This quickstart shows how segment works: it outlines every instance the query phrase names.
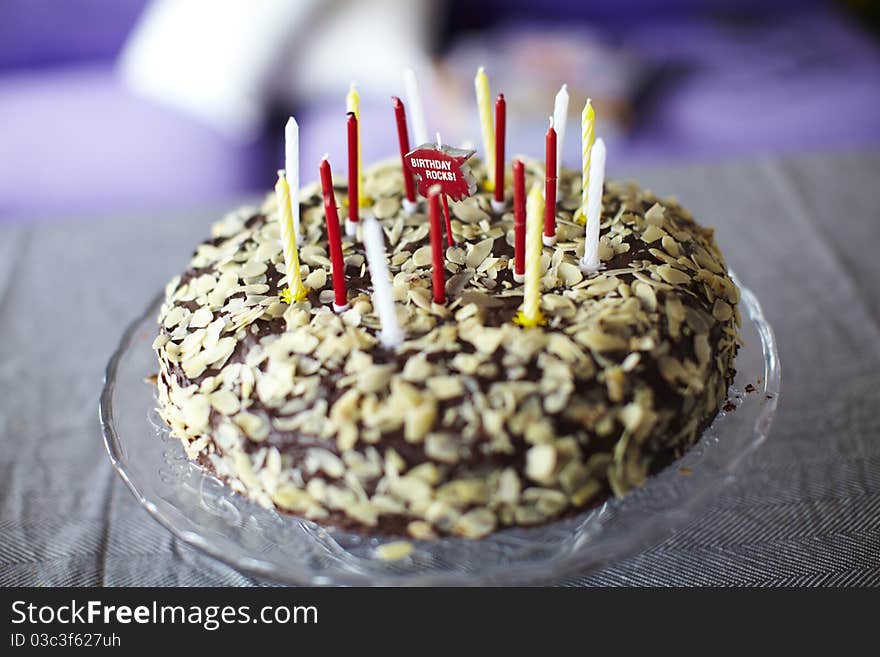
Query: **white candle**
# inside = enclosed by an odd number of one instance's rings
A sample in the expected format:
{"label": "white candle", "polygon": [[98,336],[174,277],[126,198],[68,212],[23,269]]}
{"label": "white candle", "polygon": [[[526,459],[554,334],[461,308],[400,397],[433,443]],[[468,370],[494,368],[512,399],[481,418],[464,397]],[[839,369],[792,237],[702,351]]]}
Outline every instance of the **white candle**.
{"label": "white candle", "polygon": [[290,199],[294,232],[298,239],[301,235],[300,228],[299,176],[299,128],[296,119],[291,115],[285,127],[285,167],[286,177],[290,190]]}
{"label": "white candle", "polygon": [[428,142],[428,135],[425,121],[425,117],[417,80],[415,73],[412,69],[406,68],[403,73],[405,89],[407,99],[408,111],[413,129],[414,147],[420,146]]}
{"label": "white candle", "polygon": [[372,299],[373,306],[379,317],[381,325],[380,338],[381,343],[387,348],[394,348],[402,342],[403,335],[397,319],[393,298],[386,258],[385,242],[382,227],[375,218],[368,216],[363,219],[362,234],[373,288]]}
{"label": "white candle", "polygon": [[591,156],[589,172],[589,183],[585,230],[584,255],[580,262],[581,269],[586,273],[594,273],[603,267],[598,255],[599,231],[602,207],[602,196],[605,170],[606,150],[603,140],[600,138],[595,140],[591,150]]}
{"label": "white candle", "polygon": [[563,84],[555,97],[553,115],[553,125],[557,135],[557,159],[556,166],[557,175],[556,190],[558,199],[559,184],[562,168],[562,155],[564,148],[564,139],[568,112],[569,96],[567,89],[567,84]]}

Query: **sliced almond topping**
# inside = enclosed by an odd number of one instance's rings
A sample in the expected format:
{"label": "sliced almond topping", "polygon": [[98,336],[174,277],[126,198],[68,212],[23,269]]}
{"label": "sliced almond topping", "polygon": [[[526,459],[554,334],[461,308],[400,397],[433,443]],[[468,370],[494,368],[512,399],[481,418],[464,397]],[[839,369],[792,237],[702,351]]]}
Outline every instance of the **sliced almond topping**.
{"label": "sliced almond topping", "polygon": [[495,529],[496,523],[496,515],[486,508],[476,508],[462,515],[453,525],[453,531],[458,534],[467,538],[480,538],[489,534]]}
{"label": "sliced almond topping", "polygon": [[442,400],[450,399],[460,396],[465,392],[460,378],[455,376],[435,376],[426,381],[429,390],[434,394],[437,399]]}
{"label": "sliced almond topping", "polygon": [[665,264],[657,267],[655,271],[664,281],[672,285],[688,285],[691,281],[690,277],[685,273],[667,264]]}
{"label": "sliced almond topping", "polygon": [[319,290],[324,287],[327,281],[327,273],[325,269],[321,268],[317,268],[309,274],[303,282],[306,288],[313,290]]}
{"label": "sliced almond topping", "polygon": [[642,233],[641,236],[642,241],[646,243],[652,243],[662,238],[665,234],[665,232],[655,224],[648,224]]}
{"label": "sliced almond topping", "polygon": [[553,476],[556,466],[556,451],[553,445],[549,444],[541,444],[533,446],[529,449],[526,455],[526,475],[534,481],[541,482],[549,481]]}
{"label": "sliced almond topping", "polygon": [[648,224],[659,227],[663,226],[665,222],[665,211],[663,206],[656,202],[645,214],[645,220]]}
{"label": "sliced almond topping", "polygon": [[235,415],[240,409],[240,401],[237,395],[228,389],[224,388],[209,394],[210,405],[219,412],[225,415]]}
{"label": "sliced almond topping", "polygon": [[233,420],[239,427],[246,436],[255,442],[261,442],[268,436],[270,425],[260,416],[244,411],[234,416]]}
{"label": "sliced almond topping", "polygon": [[407,531],[409,535],[418,540],[433,540],[437,538],[437,536],[430,523],[420,520],[410,522],[407,526]]}
{"label": "sliced almond topping", "polygon": [[412,257],[413,264],[417,267],[426,267],[432,263],[432,252],[430,246],[425,246],[416,250]]}
{"label": "sliced almond topping", "polygon": [[375,548],[375,553],[378,558],[382,560],[391,562],[398,561],[407,557],[413,552],[414,548],[410,542],[406,541],[395,541],[383,544]]}
{"label": "sliced almond topping", "polygon": [[406,410],[404,418],[404,437],[409,442],[420,442],[434,425],[437,415],[437,410],[436,403],[431,399],[426,399],[420,404]]}
{"label": "sliced almond topping", "polygon": [[721,299],[716,299],[712,311],[713,316],[716,320],[724,322],[730,320],[733,314],[731,306]]}
{"label": "sliced almond topping", "polygon": [[436,460],[446,463],[453,464],[458,462],[460,458],[458,447],[458,443],[452,436],[445,434],[435,434],[428,434],[425,440],[425,452],[427,456]]}
{"label": "sliced almond topping", "polygon": [[189,429],[194,434],[199,434],[208,430],[211,405],[207,396],[202,394],[196,394],[187,399],[182,406],[182,412],[183,420]]}

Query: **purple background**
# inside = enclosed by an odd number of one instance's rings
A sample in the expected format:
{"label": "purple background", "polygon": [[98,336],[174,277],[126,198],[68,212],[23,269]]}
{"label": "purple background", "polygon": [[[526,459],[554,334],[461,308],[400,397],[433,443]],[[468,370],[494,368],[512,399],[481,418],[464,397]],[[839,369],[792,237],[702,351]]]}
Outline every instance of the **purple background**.
{"label": "purple background", "polygon": [[[441,49],[460,35],[479,30],[516,30],[518,26],[583,23],[635,51],[654,74],[649,95],[639,101],[635,123],[616,142],[611,165],[719,160],[764,154],[876,148],[880,141],[880,49],[877,38],[858,17],[820,0],[790,0],[771,2],[720,0],[604,0],[585,4],[570,0],[534,3],[523,0],[484,0],[449,4],[437,36]],[[0,13],[0,223],[119,213],[123,210],[201,207],[269,187],[281,156],[280,119],[269,124],[278,128],[252,143],[238,143],[191,119],[137,97],[120,85],[113,71],[115,57],[143,8],[143,1],[77,0],[5,0]],[[326,102],[300,99],[296,107],[272,108],[279,117],[295,109],[303,127],[303,160],[316,160],[326,151],[342,162],[343,137]],[[362,112],[380,117],[363,144],[365,161],[394,154],[395,137],[386,98],[366,99]],[[515,130],[509,137],[512,151],[536,151]],[[505,21],[501,27],[491,19],[501,14]]]}

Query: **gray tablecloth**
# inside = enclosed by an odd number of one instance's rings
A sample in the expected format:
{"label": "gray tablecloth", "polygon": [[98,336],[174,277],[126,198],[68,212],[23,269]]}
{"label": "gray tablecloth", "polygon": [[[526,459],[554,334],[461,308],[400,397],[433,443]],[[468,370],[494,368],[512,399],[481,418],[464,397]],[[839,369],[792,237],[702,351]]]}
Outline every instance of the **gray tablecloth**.
{"label": "gray tablecloth", "polygon": [[[703,222],[715,225],[729,262],[762,301],[777,334],[783,366],[783,394],[770,440],[742,466],[738,480],[697,520],[655,548],[567,584],[754,585],[880,584],[880,369],[880,154],[865,153],[638,172],[639,180],[661,194],[676,194]],[[183,216],[123,218],[0,228],[0,585],[242,585],[258,583],[178,542],[141,509],[112,469],[103,449],[95,411],[105,363],[125,326],[173,274],[177,273],[217,212]]]}

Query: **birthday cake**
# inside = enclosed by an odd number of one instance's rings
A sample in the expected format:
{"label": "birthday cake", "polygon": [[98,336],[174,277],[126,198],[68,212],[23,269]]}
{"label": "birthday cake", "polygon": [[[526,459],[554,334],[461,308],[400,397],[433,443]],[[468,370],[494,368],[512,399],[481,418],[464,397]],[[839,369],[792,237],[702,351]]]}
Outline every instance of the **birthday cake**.
{"label": "birthday cake", "polygon": [[[738,345],[738,292],[712,234],[672,199],[661,199],[631,183],[605,183],[598,254],[603,268],[586,276],[579,265],[584,249],[584,228],[574,215],[580,201],[579,176],[562,170],[556,216],[557,243],[542,248],[540,271],[542,325],[527,328],[514,321],[523,304],[523,285],[514,280],[514,216],[509,209],[496,214],[482,185],[472,197],[450,204],[454,246],[445,247],[445,305],[432,298],[432,257],[425,203],[412,215],[402,210],[403,178],[399,161],[366,169],[362,188],[384,233],[394,308],[403,338],[393,348],[383,344],[361,234],[342,240],[348,309],[334,313],[325,214],[319,185],[302,188],[299,258],[306,298],[286,304],[281,297],[287,283],[275,196],[259,207],[231,213],[213,226],[211,239],[198,246],[186,272],[170,281],[158,319],[159,411],[190,457],[260,504],[325,524],[363,532],[426,539],[447,535],[477,538],[504,527],[536,525],[588,508],[638,486],[693,445],[725,401]],[[544,176],[541,162],[525,162],[526,183]],[[335,187],[343,213],[345,185]],[[487,173],[476,163],[473,171],[482,183]]]}

